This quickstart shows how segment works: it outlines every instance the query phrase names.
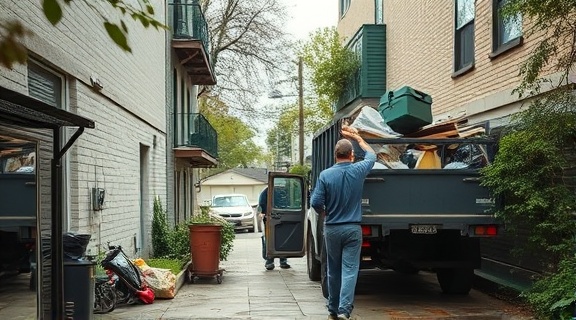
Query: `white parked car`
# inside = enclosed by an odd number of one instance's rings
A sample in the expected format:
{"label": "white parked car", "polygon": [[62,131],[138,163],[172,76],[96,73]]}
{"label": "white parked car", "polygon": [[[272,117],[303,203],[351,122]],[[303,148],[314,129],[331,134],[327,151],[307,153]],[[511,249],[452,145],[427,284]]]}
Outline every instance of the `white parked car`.
{"label": "white parked car", "polygon": [[211,208],[212,213],[217,214],[233,224],[236,230],[247,229],[254,232],[254,209],[250,204],[246,196],[242,194],[224,194],[222,195],[216,195],[212,197]]}

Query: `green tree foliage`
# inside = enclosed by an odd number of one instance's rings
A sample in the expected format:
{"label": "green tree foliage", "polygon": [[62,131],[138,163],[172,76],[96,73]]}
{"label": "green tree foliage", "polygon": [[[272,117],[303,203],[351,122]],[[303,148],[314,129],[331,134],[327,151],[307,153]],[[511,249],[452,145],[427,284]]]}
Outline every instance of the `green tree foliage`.
{"label": "green tree foliage", "polygon": [[307,68],[311,70],[311,79],[314,89],[318,96],[324,97],[331,103],[336,102],[344,91],[352,76],[357,72],[360,65],[358,57],[354,52],[342,45],[342,40],[335,28],[333,27],[319,29],[311,35],[310,39],[301,45],[300,54]]}
{"label": "green tree foliage", "polygon": [[576,58],[576,41],[576,25],[573,20],[576,13],[576,3],[572,0],[508,0],[504,8],[504,14],[512,20],[520,14],[525,22],[525,29],[524,36],[535,42],[535,47],[520,69],[520,74],[523,80],[517,91],[521,96],[525,94],[531,95],[540,93],[542,84],[550,82],[550,80],[542,76],[543,73],[548,74],[552,72],[562,72],[561,82],[551,85],[565,84],[570,70]]}
{"label": "green tree foliage", "polygon": [[489,187],[496,197],[503,197],[503,207],[497,214],[504,222],[511,237],[519,236],[521,229],[530,230],[527,242],[517,242],[522,245],[516,249],[520,252],[539,252],[542,274],[532,289],[523,294],[540,314],[541,319],[561,319],[554,316],[560,306],[552,306],[560,300],[548,300],[552,297],[557,298],[570,292],[573,298],[574,282],[561,282],[561,287],[553,287],[559,284],[557,279],[566,277],[568,271],[572,276],[575,271],[563,267],[574,259],[576,224],[575,210],[576,206],[576,107],[574,95],[563,91],[557,91],[535,101],[531,107],[515,115],[511,124],[506,130],[500,141],[499,149],[494,162],[482,170],[482,185]]}
{"label": "green tree foliage", "polygon": [[547,277],[535,283],[529,292],[522,294],[532,306],[535,313],[538,319],[561,320],[571,320],[574,309],[574,305],[576,301],[576,297],[574,293],[576,286],[576,257],[572,256],[560,262],[557,272],[551,274]]}
{"label": "green tree foliage", "polygon": [[[112,21],[106,15],[105,10],[96,5],[92,0],[42,0],[42,11],[46,19],[54,26],[58,25],[64,16],[66,6],[81,3],[93,12],[102,20],[104,28],[109,36],[115,43],[119,47],[125,51],[131,52],[131,48],[128,42],[128,28],[124,18],[128,16],[139,23],[146,28],[151,26],[157,29],[163,29],[167,27],[153,17],[155,14],[154,9],[149,0],[140,0],[136,1],[122,0],[105,0],[99,1],[106,3],[122,15],[118,22]],[[0,64],[11,69],[14,63],[24,63],[27,59],[27,51],[21,42],[22,38],[27,36],[32,37],[33,33],[22,25],[21,21],[14,20],[0,23],[0,55]]]}
{"label": "green tree foliage", "polygon": [[291,132],[283,129],[278,125],[268,131],[266,141],[270,153],[275,154],[274,161],[278,161],[284,157],[290,157],[291,153]]}
{"label": "green tree foliage", "polygon": [[[490,187],[494,193],[504,197],[504,208],[497,214],[505,221],[509,233],[514,237],[521,228],[530,230],[528,242],[520,243],[519,252],[530,250],[540,253],[543,273],[530,290],[523,294],[536,312],[539,319],[569,319],[574,309],[575,272],[576,226],[574,214],[576,203],[575,195],[576,125],[576,103],[568,77],[573,67],[576,49],[576,25],[573,20],[576,13],[576,2],[569,0],[507,0],[503,12],[509,20],[522,16],[525,42],[534,45],[533,49],[521,66],[519,71],[522,81],[515,91],[521,98],[527,96],[533,97],[528,109],[516,115],[500,141],[500,148],[494,163],[483,170],[483,184]],[[559,74],[559,80],[549,76]]]}
{"label": "green tree foliage", "polygon": [[303,165],[295,165],[290,168],[289,173],[294,174],[296,174],[304,176],[306,178],[308,178],[308,174],[310,173],[311,169],[309,166]]}
{"label": "green tree foliage", "polygon": [[217,132],[218,136],[218,146],[219,166],[222,168],[247,167],[256,162],[262,157],[263,151],[253,140],[255,136],[255,131],[240,119],[227,113],[227,107],[223,104],[214,105],[219,101],[214,99],[207,100],[202,98],[200,105],[200,111],[207,119]]}

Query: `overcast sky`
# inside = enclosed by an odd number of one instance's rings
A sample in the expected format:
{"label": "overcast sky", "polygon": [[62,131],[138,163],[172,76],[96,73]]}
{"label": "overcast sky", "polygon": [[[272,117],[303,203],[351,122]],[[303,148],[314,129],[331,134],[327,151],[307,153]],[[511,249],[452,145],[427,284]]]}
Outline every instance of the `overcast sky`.
{"label": "overcast sky", "polygon": [[288,31],[293,34],[298,38],[306,38],[310,33],[319,28],[331,26],[335,26],[337,22],[337,0],[284,0],[292,16],[287,25]]}
{"label": "overcast sky", "polygon": [[[307,39],[310,33],[320,28],[334,26],[336,26],[337,20],[337,8],[338,0],[283,0],[288,8],[290,16],[286,25],[287,31],[297,39]],[[266,130],[271,129],[277,119],[268,119],[259,124],[257,135],[255,142],[262,147],[266,148],[265,140]],[[271,105],[281,105],[287,102],[283,99],[269,99],[266,95],[260,99],[259,104],[267,108]],[[295,65],[294,73],[296,74],[297,69]],[[297,99],[295,98],[285,98],[288,99]]]}

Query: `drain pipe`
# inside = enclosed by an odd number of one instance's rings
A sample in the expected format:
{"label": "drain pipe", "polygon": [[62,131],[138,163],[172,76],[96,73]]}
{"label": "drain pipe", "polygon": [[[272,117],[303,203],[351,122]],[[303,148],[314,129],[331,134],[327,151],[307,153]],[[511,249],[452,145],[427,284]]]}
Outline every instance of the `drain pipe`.
{"label": "drain pipe", "polygon": [[53,129],[53,158],[51,161],[51,218],[52,222],[51,227],[51,295],[52,319],[65,319],[64,300],[64,284],[63,241],[62,237],[63,233],[63,213],[62,188],[63,184],[62,169],[62,158],[67,151],[83,132],[85,127],[80,127],[73,135],[63,148],[60,151],[60,128],[57,127]]}

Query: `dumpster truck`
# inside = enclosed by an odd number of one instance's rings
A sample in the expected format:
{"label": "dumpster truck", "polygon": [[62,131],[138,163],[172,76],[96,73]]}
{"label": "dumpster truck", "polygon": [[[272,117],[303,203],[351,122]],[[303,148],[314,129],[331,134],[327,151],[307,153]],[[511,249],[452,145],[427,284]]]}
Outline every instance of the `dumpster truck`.
{"label": "dumpster truck", "polygon": [[[496,237],[502,227],[493,214],[500,202],[491,195],[488,189],[480,185],[480,169],[493,159],[495,151],[495,141],[486,137],[464,138],[410,138],[401,136],[389,138],[365,138],[377,154],[378,160],[365,180],[362,199],[362,220],[361,224],[363,237],[360,269],[380,268],[406,274],[415,274],[421,271],[435,272],[442,291],[451,294],[467,294],[473,285],[474,269],[479,268],[481,263],[480,240],[484,237]],[[283,173],[270,173],[268,187],[285,189],[288,205],[275,205],[272,198],[268,199],[266,235],[269,240],[266,248],[268,256],[281,257],[307,257],[307,274],[311,280],[322,281],[323,294],[327,296],[325,280],[326,258],[323,240],[323,219],[306,201],[314,188],[320,172],[334,164],[334,146],[341,137],[340,129],[346,118],[334,121],[314,136],[312,147],[312,170],[309,179]],[[363,158],[364,153],[358,145],[353,143],[356,162]]]}
{"label": "dumpster truck", "polygon": [[0,275],[7,273],[20,272],[30,272],[35,244],[36,230],[36,206],[37,200],[36,191],[35,156],[35,144],[18,144],[0,143],[0,242],[3,246],[0,250]]}

